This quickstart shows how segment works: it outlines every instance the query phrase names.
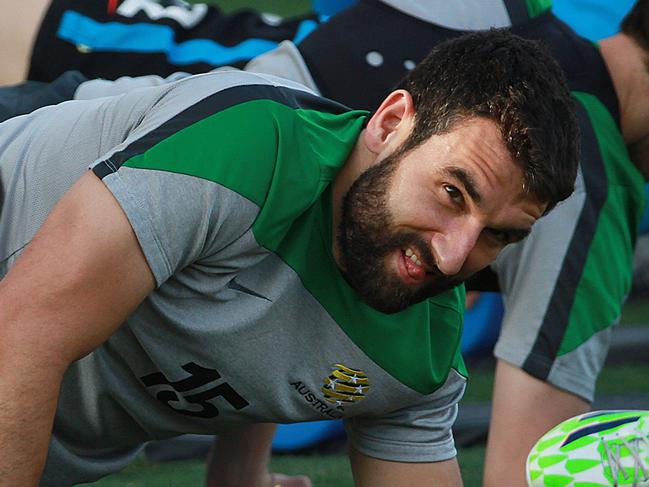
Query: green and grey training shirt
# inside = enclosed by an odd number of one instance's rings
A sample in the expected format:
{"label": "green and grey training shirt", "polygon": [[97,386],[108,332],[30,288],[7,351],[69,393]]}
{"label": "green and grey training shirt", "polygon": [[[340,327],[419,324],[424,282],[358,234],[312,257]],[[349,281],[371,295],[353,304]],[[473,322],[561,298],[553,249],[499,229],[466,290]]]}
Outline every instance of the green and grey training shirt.
{"label": "green and grey training shirt", "polygon": [[368,455],[398,461],[437,461],[455,456],[451,428],[464,386],[464,370],[459,350],[462,321],[463,289],[456,289],[394,315],[385,315],[365,305],[343,279],[331,254],[331,181],[350,153],[362,128],[366,112],[353,111],[272,76],[225,71],[188,78],[172,84],[88,102],[69,102],[0,124],[0,175],[5,195],[0,221],[0,255],[6,272],[53,205],[89,164],[116,198],[129,219],[156,281],[156,288],[105,344],[71,366],[64,380],[45,477],[45,485],[90,481],[124,466],[144,441],[189,433],[216,433],[249,422],[290,422],[345,418],[352,445]]}

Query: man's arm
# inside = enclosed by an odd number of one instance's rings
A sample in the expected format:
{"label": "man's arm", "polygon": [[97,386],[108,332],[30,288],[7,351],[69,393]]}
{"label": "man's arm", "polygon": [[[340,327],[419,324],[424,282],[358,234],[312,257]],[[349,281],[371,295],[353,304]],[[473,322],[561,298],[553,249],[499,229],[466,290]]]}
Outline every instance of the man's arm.
{"label": "man's arm", "polygon": [[621,33],[600,41],[600,50],[613,81],[620,106],[620,119],[622,134],[629,149],[631,159],[647,180],[649,180],[649,73],[647,65],[649,58],[649,52],[629,34]]}
{"label": "man's arm", "polygon": [[416,463],[395,462],[377,459],[363,454],[352,448],[350,452],[350,457],[354,479],[357,487],[381,487],[385,486],[398,487],[462,487],[462,482],[459,467],[456,459],[438,462]]}
{"label": "man's arm", "polygon": [[0,399],[0,476],[3,485],[21,486],[37,484],[46,456],[62,376],[70,363],[92,351],[110,336],[153,288],[154,279],[126,216],[110,192],[94,174],[87,172],[57,205],[23,254],[0,284],[0,389],[5,391]]}
{"label": "man's arm", "polygon": [[492,406],[492,414],[488,439],[483,483],[484,487],[518,487],[526,484],[525,473],[525,465],[529,452],[538,439],[549,430],[565,419],[587,412],[590,408],[588,403],[582,398],[558,388],[548,382],[537,379],[521,369],[499,359],[497,363]]}
{"label": "man's arm", "polygon": [[353,476],[358,487],[416,487],[462,487],[462,481],[455,455],[456,451],[451,428],[457,416],[457,405],[465,390],[466,378],[454,367],[449,373],[445,383],[431,394],[400,409],[377,416],[358,415],[345,420],[350,450],[350,457]]}

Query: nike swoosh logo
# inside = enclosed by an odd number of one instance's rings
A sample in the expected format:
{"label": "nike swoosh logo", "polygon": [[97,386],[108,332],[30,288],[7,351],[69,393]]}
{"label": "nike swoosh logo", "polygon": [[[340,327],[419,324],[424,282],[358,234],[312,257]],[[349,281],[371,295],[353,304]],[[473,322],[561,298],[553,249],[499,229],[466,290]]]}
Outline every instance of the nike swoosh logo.
{"label": "nike swoosh logo", "polygon": [[263,299],[269,302],[273,302],[270,299],[242,285],[234,278],[228,282],[226,286],[227,288],[248,294],[253,296],[259,298]]}

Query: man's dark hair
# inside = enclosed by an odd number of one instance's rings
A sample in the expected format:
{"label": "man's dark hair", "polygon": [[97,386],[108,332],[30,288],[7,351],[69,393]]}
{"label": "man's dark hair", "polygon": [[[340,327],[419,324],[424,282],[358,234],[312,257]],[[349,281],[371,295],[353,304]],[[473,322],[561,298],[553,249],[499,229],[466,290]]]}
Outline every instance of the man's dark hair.
{"label": "man's dark hair", "polygon": [[644,50],[649,52],[649,0],[638,0],[629,12],[624,18],[620,26],[622,32],[633,38]]}
{"label": "man's dark hair", "polygon": [[408,91],[413,99],[415,111],[415,124],[412,132],[401,148],[405,152],[413,149],[433,135],[449,131],[459,122],[475,117],[485,117],[497,122],[512,158],[523,169],[525,192],[541,202],[547,202],[549,210],[573,192],[579,157],[579,131],[573,105],[563,73],[551,54],[538,42],[521,38],[502,29],[491,30],[469,34],[441,43],[432,50],[425,59],[402,80],[397,87]]}

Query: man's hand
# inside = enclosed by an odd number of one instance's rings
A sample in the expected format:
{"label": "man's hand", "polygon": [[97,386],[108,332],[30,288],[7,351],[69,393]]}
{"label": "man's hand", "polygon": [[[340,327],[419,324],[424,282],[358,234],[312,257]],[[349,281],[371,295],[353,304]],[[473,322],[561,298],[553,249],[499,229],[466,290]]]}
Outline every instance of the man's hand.
{"label": "man's hand", "polygon": [[265,484],[269,487],[313,487],[313,485],[308,477],[304,476],[289,476],[282,474],[276,473],[278,474],[269,474],[268,482]]}
{"label": "man's hand", "polygon": [[22,486],[38,484],[47,452],[62,377],[70,363],[95,349],[110,336],[153,288],[154,279],[126,216],[110,192],[93,173],[87,172],[59,202],[25,251],[0,284],[0,390],[4,391],[0,398],[0,483],[4,486]]}
{"label": "man's hand", "polygon": [[276,428],[276,424],[266,423],[244,425],[234,431],[219,435],[216,439],[209,457],[206,482],[206,487],[277,487],[313,487],[310,479],[305,476],[291,476],[269,473],[268,468],[272,441]]}

